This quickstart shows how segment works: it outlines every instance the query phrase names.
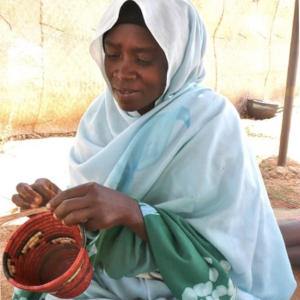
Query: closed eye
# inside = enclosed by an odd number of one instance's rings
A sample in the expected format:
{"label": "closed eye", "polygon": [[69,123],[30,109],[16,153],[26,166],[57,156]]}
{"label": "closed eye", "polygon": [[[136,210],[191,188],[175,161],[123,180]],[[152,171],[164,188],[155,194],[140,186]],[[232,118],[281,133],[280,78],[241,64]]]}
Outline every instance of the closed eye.
{"label": "closed eye", "polygon": [[105,56],[110,57],[119,57],[120,55],[121,54],[111,52],[109,53],[110,52],[105,52]]}
{"label": "closed eye", "polygon": [[152,63],[152,59],[147,59],[139,57],[137,57],[136,60],[137,63],[143,66],[150,66]]}
{"label": "closed eye", "polygon": [[113,59],[119,58],[121,56],[118,54],[109,54],[107,53],[105,54],[106,58]]}

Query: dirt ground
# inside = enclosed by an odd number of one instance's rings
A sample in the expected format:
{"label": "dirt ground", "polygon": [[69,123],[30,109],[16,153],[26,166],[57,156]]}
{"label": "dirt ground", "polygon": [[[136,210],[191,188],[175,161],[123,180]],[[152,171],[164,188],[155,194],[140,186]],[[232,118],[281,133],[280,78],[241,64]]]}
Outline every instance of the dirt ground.
{"label": "dirt ground", "polygon": [[[300,209],[300,165],[298,162],[288,159],[285,167],[277,167],[277,157],[273,156],[261,161],[260,166],[262,174],[271,202],[273,208],[290,212],[294,209]],[[17,225],[1,226],[0,231],[1,241],[0,252],[1,258],[6,242],[12,233],[17,227]],[[1,265],[1,296],[0,300],[7,300],[11,299],[12,287],[5,279]],[[300,299],[300,287],[299,287],[291,300],[296,300]],[[297,279],[300,283],[300,270],[293,270]]]}
{"label": "dirt ground", "polygon": [[259,166],[267,189],[271,204],[274,209],[296,209],[300,208],[300,164],[294,160],[288,159],[284,167],[277,166],[277,157],[273,156],[266,159],[262,160]]}

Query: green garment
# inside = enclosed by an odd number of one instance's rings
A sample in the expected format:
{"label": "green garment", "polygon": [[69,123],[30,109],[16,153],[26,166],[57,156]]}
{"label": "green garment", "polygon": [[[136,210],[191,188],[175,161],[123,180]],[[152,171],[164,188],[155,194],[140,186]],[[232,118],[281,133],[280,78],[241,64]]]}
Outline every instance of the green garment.
{"label": "green garment", "polygon": [[[229,263],[225,260],[221,253],[196,231],[193,227],[176,214],[158,208],[154,208],[146,204],[140,204],[144,217],[145,226],[149,237],[150,247],[155,259],[156,265],[166,284],[172,292],[178,299],[189,300],[235,299],[236,295],[236,290],[228,274],[230,267]],[[134,248],[136,238],[139,238],[127,228],[122,226],[118,226],[105,231],[101,233],[95,243],[97,251],[91,258],[92,262],[95,267],[99,265],[103,268],[107,275],[114,279],[118,279],[124,276],[129,276],[133,271],[139,260],[137,253]],[[119,258],[124,256],[124,251],[128,254],[125,260]]]}

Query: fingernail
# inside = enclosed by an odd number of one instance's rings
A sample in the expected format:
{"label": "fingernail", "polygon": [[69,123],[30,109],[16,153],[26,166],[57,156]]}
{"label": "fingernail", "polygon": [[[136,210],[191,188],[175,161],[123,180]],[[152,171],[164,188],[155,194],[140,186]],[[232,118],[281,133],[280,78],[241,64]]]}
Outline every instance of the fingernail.
{"label": "fingernail", "polygon": [[47,209],[48,208],[51,208],[51,206],[49,202],[46,204]]}
{"label": "fingernail", "polygon": [[58,217],[54,214],[53,213],[53,218],[57,220],[58,220]]}
{"label": "fingernail", "polygon": [[34,201],[37,203],[41,203],[41,199],[38,197],[34,197]]}

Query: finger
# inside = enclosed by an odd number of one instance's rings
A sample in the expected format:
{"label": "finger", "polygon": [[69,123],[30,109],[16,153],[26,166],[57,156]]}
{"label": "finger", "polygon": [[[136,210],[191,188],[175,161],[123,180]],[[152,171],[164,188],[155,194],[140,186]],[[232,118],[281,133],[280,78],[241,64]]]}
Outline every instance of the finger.
{"label": "finger", "polygon": [[100,230],[108,229],[108,227],[102,226],[100,226],[100,225],[95,219],[91,218],[86,221],[87,222],[81,223],[83,224],[85,229],[89,231]]}
{"label": "finger", "polygon": [[25,183],[19,183],[16,187],[17,192],[18,192],[23,199],[23,200],[28,202],[34,205],[36,205],[32,207],[37,207],[42,203],[42,199],[43,200],[41,195],[32,189],[30,185]]}
{"label": "finger", "polygon": [[81,197],[85,195],[89,184],[84,184],[66,190],[61,192],[55,196],[55,197],[50,200],[47,206],[54,209],[60,205],[64,200],[69,199]]}
{"label": "finger", "polygon": [[57,193],[52,190],[47,186],[45,184],[43,185],[36,183],[35,183],[30,186],[36,191],[43,196],[44,200],[48,201],[47,202],[51,199],[55,197]]}
{"label": "finger", "polygon": [[33,208],[32,204],[27,202],[28,201],[24,201],[20,196],[21,195],[15,194],[12,197],[12,202],[16,204],[15,205],[21,208],[22,209],[26,209]]}
{"label": "finger", "polygon": [[48,189],[52,191],[56,194],[60,192],[61,192],[60,188],[53,183],[53,182],[46,178],[40,178],[36,180],[34,184],[47,187]]}
{"label": "finger", "polygon": [[73,211],[75,211],[87,208],[88,207],[88,203],[85,198],[80,197],[78,198],[73,198],[65,200],[64,199],[58,207],[57,206],[53,213],[55,217],[56,217],[59,219],[63,219],[69,214]]}
{"label": "finger", "polygon": [[99,213],[97,214],[93,208],[87,208],[91,211],[87,212],[86,213],[87,220],[84,224],[85,229],[88,230],[92,231],[95,230],[101,230],[108,229],[116,225],[112,217],[110,216],[105,216],[99,217]]}
{"label": "finger", "polygon": [[49,180],[51,190],[53,190],[56,194],[60,192],[61,192],[61,190],[57,185],[50,181]]}
{"label": "finger", "polygon": [[93,212],[93,209],[89,208],[84,208],[86,209],[74,210],[67,215],[63,218],[63,222],[64,224],[69,226],[78,224],[82,224],[88,222],[88,221],[91,216]]}

